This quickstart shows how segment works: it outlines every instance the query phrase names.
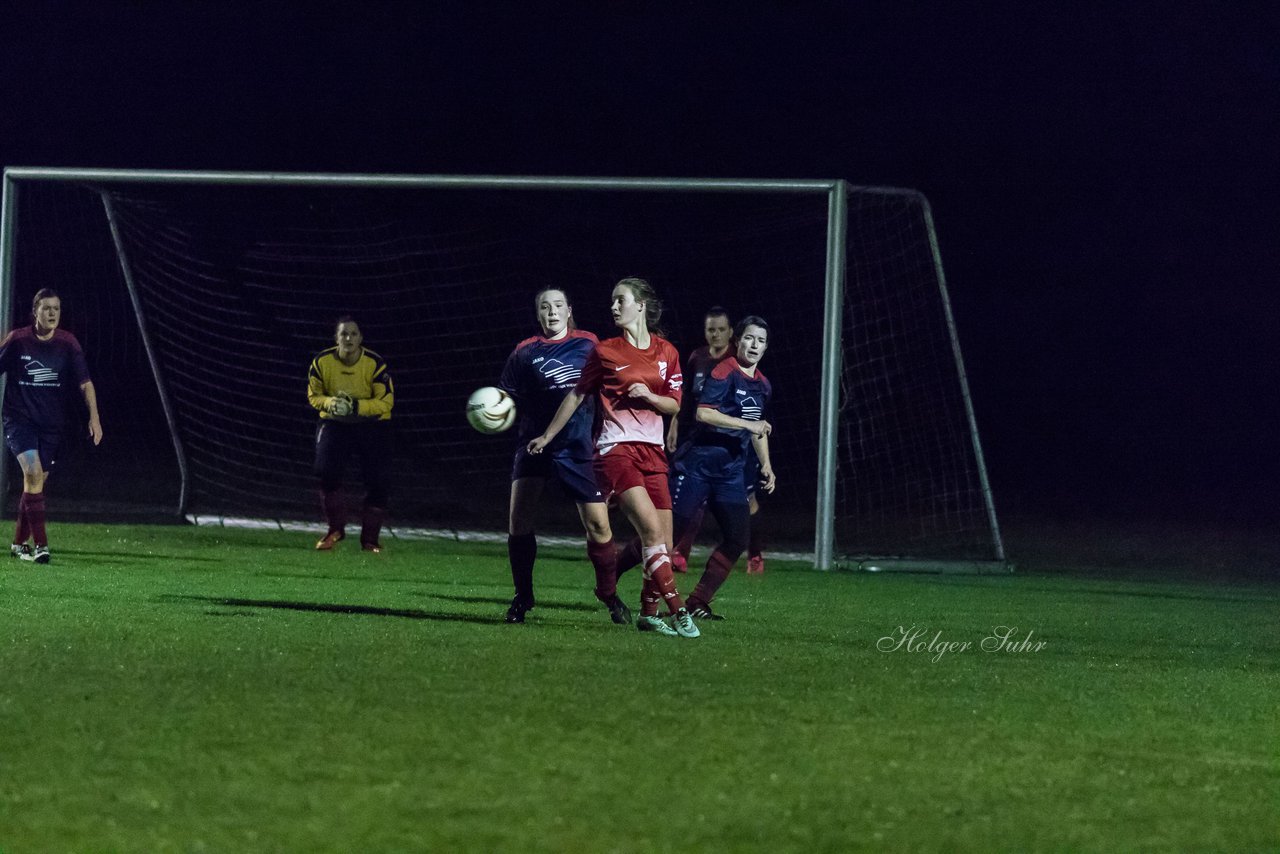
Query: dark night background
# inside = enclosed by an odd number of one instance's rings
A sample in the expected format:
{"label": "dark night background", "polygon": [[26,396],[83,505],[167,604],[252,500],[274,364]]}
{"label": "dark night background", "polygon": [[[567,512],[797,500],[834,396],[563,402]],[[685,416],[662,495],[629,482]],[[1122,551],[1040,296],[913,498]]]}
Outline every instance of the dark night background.
{"label": "dark night background", "polygon": [[1280,8],[1262,3],[1068,4],[742,4],[731,14],[650,3],[608,2],[587,6],[492,4],[4,3],[0,34],[0,162],[6,165],[413,173],[828,178],[920,189],[931,201],[999,511],[1007,520],[1142,520],[1226,528],[1270,526],[1275,517],[1277,405],[1276,287],[1280,284]]}

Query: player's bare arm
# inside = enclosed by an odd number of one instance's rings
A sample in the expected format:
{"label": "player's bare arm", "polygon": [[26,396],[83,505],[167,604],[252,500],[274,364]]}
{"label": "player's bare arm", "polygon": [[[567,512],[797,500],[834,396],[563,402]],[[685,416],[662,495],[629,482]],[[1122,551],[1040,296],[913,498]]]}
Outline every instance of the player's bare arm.
{"label": "player's bare arm", "polygon": [[731,429],[745,430],[753,437],[768,436],[771,432],[771,425],[765,420],[750,421],[725,414],[709,406],[699,407],[696,413],[696,420],[710,426]]}
{"label": "player's bare arm", "polygon": [[566,394],[551,421],[542,435],[530,441],[527,449],[530,454],[539,454],[553,440],[569,421],[585,399],[585,396],[574,390]]}
{"label": "player's bare arm", "polygon": [[760,462],[760,488],[767,493],[772,493],[776,485],[776,479],[771,464],[768,438],[767,434],[751,437],[752,445]]}
{"label": "player's bare arm", "polygon": [[642,399],[660,413],[664,415],[676,415],[679,411],[680,406],[678,401],[673,398],[655,394],[646,384],[637,382],[627,388],[627,397],[634,399]]}
{"label": "player's bare arm", "polygon": [[678,427],[678,418],[672,418],[666,436],[666,443],[665,447],[668,453],[673,453],[677,450],[679,432]]}
{"label": "player's bare arm", "polygon": [[103,435],[96,398],[96,391],[92,381],[87,381],[80,386],[89,413],[88,428],[88,435],[92,438],[94,445],[100,444]]}

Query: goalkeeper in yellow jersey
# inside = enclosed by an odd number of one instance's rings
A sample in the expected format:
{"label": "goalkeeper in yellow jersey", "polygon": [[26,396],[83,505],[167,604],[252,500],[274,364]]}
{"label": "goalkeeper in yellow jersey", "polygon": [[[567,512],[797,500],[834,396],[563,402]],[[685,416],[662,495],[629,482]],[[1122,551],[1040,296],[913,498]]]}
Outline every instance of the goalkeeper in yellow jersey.
{"label": "goalkeeper in yellow jersey", "polygon": [[394,400],[394,386],[383,358],[362,346],[363,338],[358,323],[348,315],[337,319],[334,345],[314,357],[309,368],[308,401],[320,413],[315,442],[315,473],[319,479],[323,509],[329,529],[314,548],[329,551],[345,537],[346,506],[342,488],[344,470],[353,455],[358,458],[366,491],[362,514],[361,548],[376,553],[382,550],[379,537],[387,504],[391,448],[390,421]]}

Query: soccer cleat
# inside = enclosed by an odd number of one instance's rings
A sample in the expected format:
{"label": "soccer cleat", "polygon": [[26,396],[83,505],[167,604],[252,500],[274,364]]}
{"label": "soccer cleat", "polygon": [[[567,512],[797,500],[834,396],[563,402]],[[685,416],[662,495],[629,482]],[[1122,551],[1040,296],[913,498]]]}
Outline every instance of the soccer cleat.
{"label": "soccer cleat", "polygon": [[673,552],[670,556],[671,565],[674,572],[683,573],[688,573],[687,562],[687,558],[678,552]]}
{"label": "soccer cleat", "polygon": [[698,604],[689,607],[689,611],[692,616],[700,620],[723,621],[725,617],[712,611],[709,604]]}
{"label": "soccer cleat", "polygon": [[676,633],[680,636],[686,638],[696,638],[700,636],[700,632],[695,623],[687,608],[679,608],[673,616],[673,622]]}
{"label": "soccer cleat", "polygon": [[11,544],[11,556],[15,558],[24,559],[30,559],[26,557],[32,554],[31,548],[28,544],[25,543],[21,544]]}
{"label": "soccer cleat", "polygon": [[749,558],[747,566],[747,574],[763,574],[765,570],[765,561],[763,555],[757,554]]}
{"label": "soccer cleat", "polygon": [[380,553],[384,550],[379,543],[362,543],[361,546],[362,551],[374,553]]}
{"label": "soccer cleat", "polygon": [[534,607],[534,602],[530,600],[525,600],[518,596],[512,600],[505,617],[505,623],[517,624],[521,624],[525,622],[525,614]]}
{"label": "soccer cleat", "polygon": [[637,629],[642,632],[654,632],[668,636],[678,636],[678,632],[656,615],[640,615],[636,620]]}
{"label": "soccer cleat", "polygon": [[333,549],[337,543],[345,538],[345,532],[339,531],[330,531],[320,540],[315,545],[315,550],[327,551]]}
{"label": "soccer cleat", "polygon": [[36,545],[34,549],[25,554],[20,555],[20,559],[39,564],[49,564],[51,559],[48,547],[44,545]]}
{"label": "soccer cleat", "polygon": [[630,624],[632,621],[632,615],[629,609],[623,601],[616,594],[603,602],[609,611],[613,623],[620,625]]}

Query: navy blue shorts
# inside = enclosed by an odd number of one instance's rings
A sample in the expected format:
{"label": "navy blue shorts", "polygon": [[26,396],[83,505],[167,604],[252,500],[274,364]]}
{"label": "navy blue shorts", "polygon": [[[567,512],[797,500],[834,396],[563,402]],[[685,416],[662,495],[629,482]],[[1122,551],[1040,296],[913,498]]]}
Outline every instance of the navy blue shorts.
{"label": "navy blue shorts", "polygon": [[670,482],[674,515],[678,518],[692,518],[709,500],[724,505],[748,505],[741,459],[733,461],[719,448],[704,449],[693,447],[678,455],[672,470]]}
{"label": "navy blue shorts", "polygon": [[523,478],[557,479],[576,503],[603,503],[607,498],[597,483],[592,458],[584,459],[561,452],[546,451],[537,455],[530,455],[525,447],[521,445],[516,452],[513,463],[512,480]]}
{"label": "navy blue shorts", "polygon": [[5,443],[15,457],[32,450],[37,451],[43,468],[46,472],[52,469],[56,461],[59,449],[65,440],[64,434],[60,431],[42,430],[28,423],[15,421],[4,423]]}

